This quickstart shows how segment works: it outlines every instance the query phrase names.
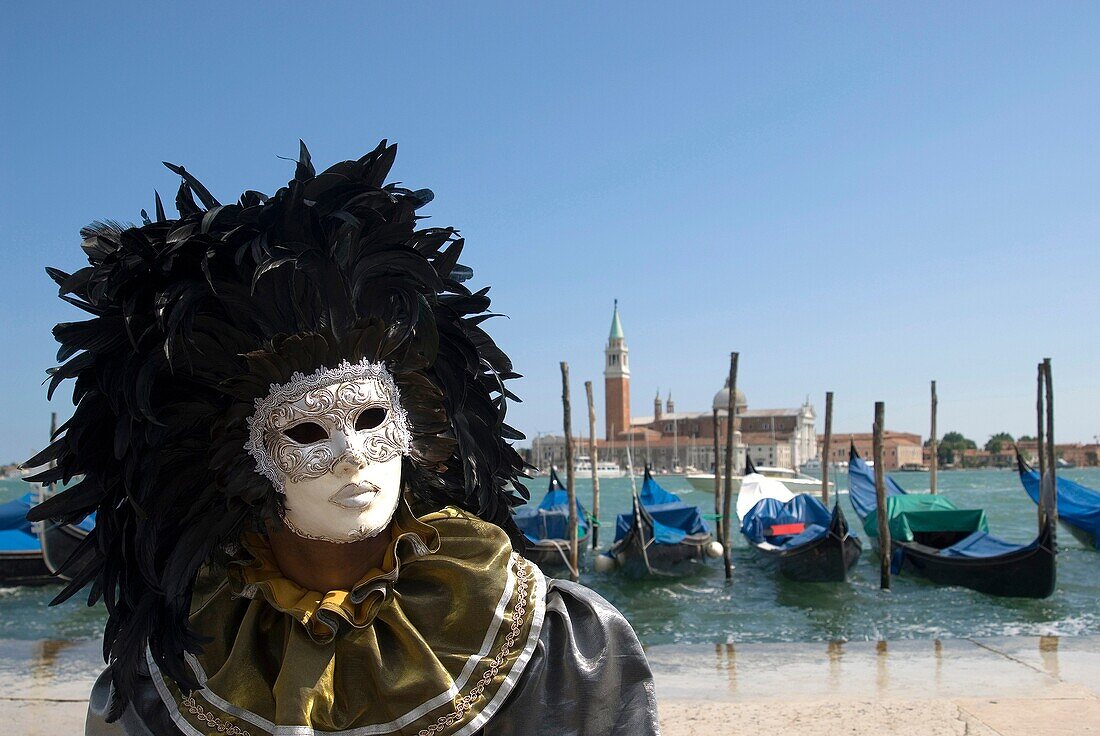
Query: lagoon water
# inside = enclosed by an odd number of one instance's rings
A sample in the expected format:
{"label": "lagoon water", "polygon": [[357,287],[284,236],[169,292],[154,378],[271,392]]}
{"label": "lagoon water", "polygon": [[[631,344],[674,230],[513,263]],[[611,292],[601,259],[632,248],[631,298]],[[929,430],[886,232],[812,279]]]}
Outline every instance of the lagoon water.
{"label": "lagoon water", "polygon": [[[1047,600],[997,599],[964,589],[939,587],[904,575],[895,578],[891,592],[878,590],[878,564],[868,544],[848,584],[801,584],[784,581],[757,566],[743,539],[734,529],[732,556],[735,567],[732,585],[725,582],[720,559],[712,561],[695,576],[675,581],[628,581],[613,574],[582,573],[582,581],[606,597],[626,614],[645,644],[919,639],[1029,635],[1100,635],[1100,551],[1086,550],[1064,530],[1059,533],[1058,588]],[[85,607],[79,596],[58,607],[46,607],[59,585],[39,588],[0,588],[0,639],[76,641],[101,637],[102,609]],[[1029,542],[1035,535],[1036,511],[1014,472],[1002,470],[941,471],[938,490],[960,507],[985,507],[993,534],[1012,541]],[[601,479],[601,543],[605,548],[612,540],[615,514],[629,509],[630,480]],[[713,495],[693,491],[682,476],[659,477],[661,485],[712,513]],[[928,473],[901,473],[893,476],[906,490],[927,490]],[[1062,473],[1090,487],[1100,488],[1100,469],[1074,469]],[[845,493],[847,478],[843,473],[837,478],[844,509],[853,528],[864,537]],[[25,483],[0,480],[0,503],[26,491]],[[590,508],[591,483],[578,478],[577,491],[582,503]],[[540,500],[548,480],[536,477],[529,485],[535,504]]]}

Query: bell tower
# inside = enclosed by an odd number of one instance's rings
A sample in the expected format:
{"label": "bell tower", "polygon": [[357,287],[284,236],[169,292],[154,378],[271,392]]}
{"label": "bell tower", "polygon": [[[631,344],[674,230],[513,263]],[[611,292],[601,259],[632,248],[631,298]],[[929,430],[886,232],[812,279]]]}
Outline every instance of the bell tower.
{"label": "bell tower", "polygon": [[605,349],[605,420],[606,439],[613,440],[616,434],[630,429],[630,377],[628,353],[615,299],[613,317],[607,345]]}

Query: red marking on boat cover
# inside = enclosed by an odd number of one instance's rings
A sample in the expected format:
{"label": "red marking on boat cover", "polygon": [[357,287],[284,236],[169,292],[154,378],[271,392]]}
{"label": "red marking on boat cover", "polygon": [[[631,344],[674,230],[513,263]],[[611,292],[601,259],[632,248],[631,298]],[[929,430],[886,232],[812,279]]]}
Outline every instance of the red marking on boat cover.
{"label": "red marking on boat cover", "polygon": [[805,523],[790,523],[788,524],[780,524],[771,526],[768,531],[768,536],[782,536],[798,534],[805,530]]}

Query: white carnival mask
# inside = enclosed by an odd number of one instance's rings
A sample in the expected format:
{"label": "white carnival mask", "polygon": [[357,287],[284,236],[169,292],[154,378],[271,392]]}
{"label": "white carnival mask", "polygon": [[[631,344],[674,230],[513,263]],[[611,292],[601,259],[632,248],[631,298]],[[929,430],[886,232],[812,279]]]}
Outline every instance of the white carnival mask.
{"label": "white carnival mask", "polygon": [[255,400],[255,411],[248,421],[251,436],[245,447],[256,461],[257,471],[269,479],[277,491],[285,494],[285,524],[299,536],[341,544],[375,536],[389,525],[401,496],[401,459],[410,453],[411,431],[393,378],[383,364],[364,360],[354,365],[345,361],[333,369],[322,368],[307,376],[296,372],[286,384],[273,384],[267,397]]}

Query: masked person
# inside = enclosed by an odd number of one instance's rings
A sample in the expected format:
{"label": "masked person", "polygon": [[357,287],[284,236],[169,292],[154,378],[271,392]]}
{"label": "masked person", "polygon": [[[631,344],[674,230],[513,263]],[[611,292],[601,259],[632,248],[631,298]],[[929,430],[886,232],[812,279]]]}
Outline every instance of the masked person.
{"label": "masked person", "polygon": [[93,315],[86,321],[56,325],[60,366],[52,371],[50,395],[64,379],[74,378],[74,415],[31,464],[57,463],[31,480],[74,483],[32,511],[32,519],[70,522],[96,511],[96,527],[66,565],[72,579],[59,601],[90,585],[89,602],[106,604],[105,669],[91,695],[86,734],[432,736],[531,734],[654,734],[658,729],[650,671],[633,629],[614,608],[583,586],[547,579],[526,558],[510,510],[525,498],[523,462],[508,441],[523,437],[504,422],[513,365],[482,328],[490,304],[485,289],[473,293],[461,284],[470,271],[457,263],[464,241],[450,228],[418,228],[418,211],[433,194],[384,183],[396,151],[384,142],[368,155],[316,173],[303,144],[293,181],[270,197],[251,190],[225,206],[181,166],[176,219],[166,217],[158,195],[155,214],[138,227],[102,221],[82,230],[89,265],[71,274],[48,268],[63,299]]}

